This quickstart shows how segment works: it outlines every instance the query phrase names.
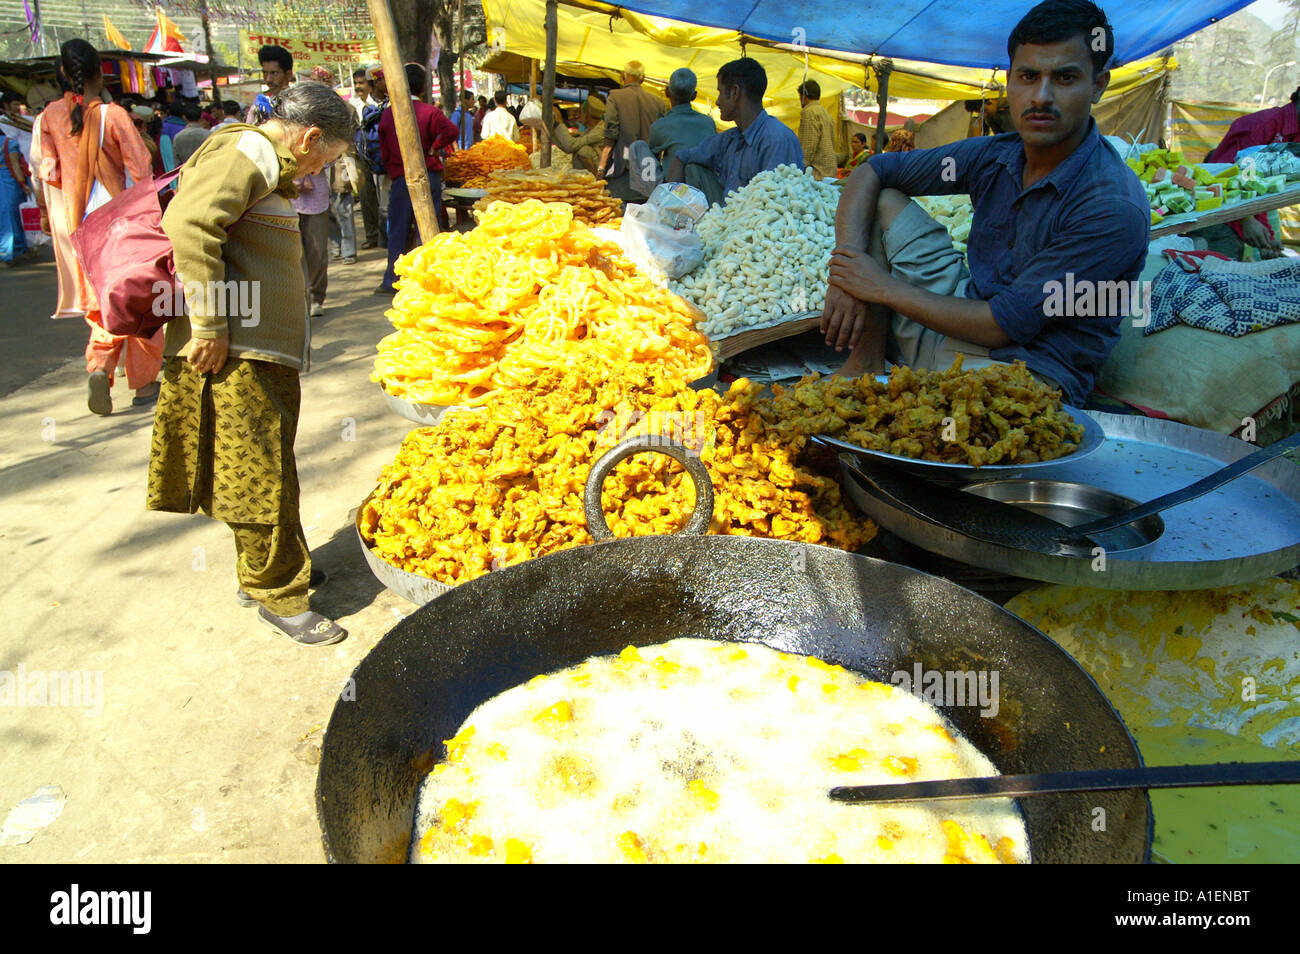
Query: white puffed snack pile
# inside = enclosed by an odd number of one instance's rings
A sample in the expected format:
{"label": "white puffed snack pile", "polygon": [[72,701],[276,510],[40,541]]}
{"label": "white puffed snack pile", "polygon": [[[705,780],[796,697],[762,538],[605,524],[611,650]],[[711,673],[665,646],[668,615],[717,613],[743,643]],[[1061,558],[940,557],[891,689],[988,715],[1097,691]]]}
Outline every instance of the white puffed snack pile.
{"label": "white puffed snack pile", "polygon": [[944,226],[958,251],[965,253],[973,220],[973,207],[969,195],[958,195],[919,197],[915,199],[930,216]]}
{"label": "white puffed snack pile", "polygon": [[796,166],[787,164],[756,175],[747,185],[731,194],[725,206],[713,206],[695,226],[704,246],[704,262],[690,274],[670,284],[671,289],[697,306],[708,318],[697,327],[715,341],[750,329],[772,325],[792,314],[808,311],[819,312],[824,307],[830,255],[835,246],[834,220],[841,189],[828,180],[819,182]]}

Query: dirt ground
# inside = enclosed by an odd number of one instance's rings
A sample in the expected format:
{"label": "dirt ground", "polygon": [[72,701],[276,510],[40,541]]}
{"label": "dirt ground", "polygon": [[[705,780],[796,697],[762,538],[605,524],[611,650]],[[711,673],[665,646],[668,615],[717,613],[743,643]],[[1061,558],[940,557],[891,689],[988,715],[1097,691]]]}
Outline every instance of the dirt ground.
{"label": "dirt ground", "polygon": [[[316,562],[331,578],[313,597],[313,608],[342,622],[351,636],[336,646],[310,649],[268,629],[235,601],[234,541],[227,527],[206,518],[147,512],[143,506],[153,408],[133,408],[123,378],[114,385],[115,414],[98,418],[86,409],[85,324],[50,320],[57,282],[50,252],[37,264],[0,272],[0,550],[6,625],[0,629],[0,817],[44,786],[57,785],[67,794],[63,812],[27,844],[0,847],[0,862],[322,862],[324,858],[313,803],[321,734],[341,686],[368,650],[413,606],[381,587],[363,563],[353,525],[354,512],[412,424],[393,415],[368,377],[377,340],[390,329],[382,314],[390,299],[371,293],[383,273],[382,250],[369,250],[352,266],[331,262],[325,316],[313,321],[312,370],[302,378],[303,401],[297,445],[302,521]],[[84,693],[65,680],[61,705],[41,704],[32,675],[81,672]],[[25,674],[31,697],[3,696],[5,674]]]}

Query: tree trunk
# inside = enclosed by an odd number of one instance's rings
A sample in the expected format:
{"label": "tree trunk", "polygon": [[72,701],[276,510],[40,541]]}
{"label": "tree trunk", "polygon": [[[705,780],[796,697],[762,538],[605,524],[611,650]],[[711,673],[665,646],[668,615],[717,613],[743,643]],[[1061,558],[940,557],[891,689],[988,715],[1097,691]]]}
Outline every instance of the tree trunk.
{"label": "tree trunk", "polygon": [[434,23],[438,34],[441,47],[437,70],[440,88],[441,107],[449,115],[456,107],[456,59],[458,47],[455,25],[455,8],[453,3],[438,0]]}
{"label": "tree trunk", "polygon": [[435,15],[442,5],[440,0],[389,0],[397,36],[398,45],[404,63],[415,63],[426,64],[429,59],[431,38]]}

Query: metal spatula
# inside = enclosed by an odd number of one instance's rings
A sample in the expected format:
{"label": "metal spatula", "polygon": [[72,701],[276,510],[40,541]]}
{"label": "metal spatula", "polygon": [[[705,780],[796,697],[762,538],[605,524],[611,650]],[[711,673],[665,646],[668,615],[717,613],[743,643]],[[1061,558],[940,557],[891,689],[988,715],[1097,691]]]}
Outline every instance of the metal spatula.
{"label": "metal spatula", "polygon": [[1088,770],[928,781],[833,788],[829,793],[832,800],[855,803],[1010,797],[1081,791],[1103,791],[1138,788],[1170,788],[1300,783],[1300,760],[1279,761]]}
{"label": "metal spatula", "polygon": [[1202,496],[1282,455],[1293,448],[1300,447],[1300,432],[1283,440],[1256,451],[1188,486],[1125,511],[1071,528],[1073,532],[1085,536],[1103,533]]}

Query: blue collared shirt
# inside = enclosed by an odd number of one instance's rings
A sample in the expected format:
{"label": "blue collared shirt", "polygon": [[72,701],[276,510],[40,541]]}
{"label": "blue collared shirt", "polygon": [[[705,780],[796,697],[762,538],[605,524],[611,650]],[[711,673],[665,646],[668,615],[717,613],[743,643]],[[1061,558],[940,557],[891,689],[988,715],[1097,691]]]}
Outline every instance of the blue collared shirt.
{"label": "blue collared shirt", "polygon": [[[1079,406],[1091,391],[1097,374],[1120,335],[1120,322],[1128,316],[1114,306],[1132,299],[1133,286],[1144,265],[1150,230],[1149,203],[1137,176],[1099,135],[1093,120],[1081,145],[1050,173],[1027,189],[1023,187],[1025,153],[1018,133],[967,139],[933,149],[875,155],[868,160],[884,185],[914,196],[970,193],[975,211],[967,249],[970,277],[965,296],[989,302],[997,325],[1012,339],[1012,344],[990,351],[994,360],[1023,360],[1030,369],[1060,382],[1069,402]],[[1114,282],[1128,282],[1126,296],[1112,291]]]}
{"label": "blue collared shirt", "polygon": [[677,157],[684,166],[689,163],[698,163],[710,168],[719,179],[725,196],[747,184],[757,174],[784,164],[792,164],[802,169],[804,165],[802,145],[794,132],[761,109],[754,121],[743,132],[738,126],[707,138],[695,146],[678,150]]}
{"label": "blue collared shirt", "polygon": [[469,149],[474,143],[474,114],[472,110],[467,110],[462,106],[453,111],[450,117],[450,121],[459,128],[457,144],[459,149]]}

